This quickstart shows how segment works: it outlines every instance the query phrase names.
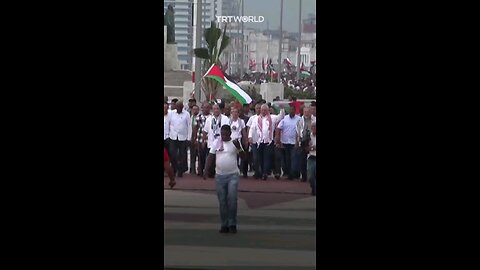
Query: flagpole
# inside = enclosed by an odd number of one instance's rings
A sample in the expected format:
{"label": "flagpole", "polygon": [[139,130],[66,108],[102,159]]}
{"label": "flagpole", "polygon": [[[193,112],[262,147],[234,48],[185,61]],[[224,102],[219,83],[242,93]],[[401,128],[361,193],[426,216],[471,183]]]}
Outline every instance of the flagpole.
{"label": "flagpole", "polygon": [[[201,48],[202,32],[202,0],[197,0],[196,3],[196,27],[195,31],[196,35],[195,40],[196,48]],[[202,60],[203,59],[197,58],[195,62],[195,98],[199,103],[201,100],[201,81],[203,76],[202,75],[201,70],[202,66],[201,64]]]}
{"label": "flagpole", "polygon": [[300,78],[300,72],[301,74],[300,67],[300,59],[301,43],[301,39],[302,27],[301,18],[302,4],[302,0],[300,0],[299,11],[299,34],[298,43],[297,60],[297,80],[301,79]]}
{"label": "flagpole", "polygon": [[[241,62],[241,68],[240,79],[243,78],[244,70],[244,23],[242,19],[241,26]],[[244,15],[244,0],[241,0],[242,6],[242,18]]]}
{"label": "flagpole", "polygon": [[[279,67],[279,71],[281,75],[282,69],[282,60],[281,55],[282,51],[283,35],[283,24],[282,26],[283,20],[283,0],[281,0],[281,4],[280,21],[280,29],[279,46],[278,61]],[[278,76],[278,81],[281,82],[281,76]]]}

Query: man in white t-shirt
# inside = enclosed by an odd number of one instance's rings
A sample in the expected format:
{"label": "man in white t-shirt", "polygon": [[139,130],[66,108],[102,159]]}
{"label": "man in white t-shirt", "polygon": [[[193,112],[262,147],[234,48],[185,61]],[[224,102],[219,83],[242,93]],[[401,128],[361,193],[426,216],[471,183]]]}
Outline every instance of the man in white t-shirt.
{"label": "man in white t-shirt", "polygon": [[[221,112],[218,104],[214,104],[212,108],[213,114],[208,117],[205,122],[205,127],[204,125],[203,131],[204,141],[207,141],[207,148],[208,150],[212,147],[214,140],[220,136],[220,130],[221,126],[225,125],[229,125],[229,118],[224,115],[219,112]],[[213,177],[215,170],[212,166],[211,171],[205,171],[209,177]]]}
{"label": "man in white t-shirt", "polygon": [[[239,141],[231,139],[231,130],[230,126],[225,124],[221,128],[221,136],[216,139],[212,144],[206,163],[206,170],[208,171],[213,165],[215,159],[216,183],[216,189],[219,202],[221,223],[220,233],[225,233],[229,232],[233,233],[237,233],[237,190],[239,182],[239,169],[237,165],[237,154],[243,159],[247,157]],[[206,174],[203,175],[204,179],[206,179]]]}

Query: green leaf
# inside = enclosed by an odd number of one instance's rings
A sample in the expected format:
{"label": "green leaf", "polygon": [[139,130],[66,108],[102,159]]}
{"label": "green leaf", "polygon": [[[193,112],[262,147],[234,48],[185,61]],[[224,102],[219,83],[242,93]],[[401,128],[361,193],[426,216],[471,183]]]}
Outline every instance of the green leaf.
{"label": "green leaf", "polygon": [[197,48],[193,50],[193,53],[196,58],[206,59],[208,60],[210,59],[210,55],[208,49],[206,48]]}
{"label": "green leaf", "polygon": [[217,46],[218,40],[220,39],[222,32],[221,34],[221,29],[217,28],[214,22],[212,20],[211,27],[207,29],[206,29],[204,34],[206,42],[207,42],[209,54],[212,62],[215,62],[216,58],[215,60],[216,55],[212,53],[215,51],[214,50]]}
{"label": "green leaf", "polygon": [[225,24],[222,38],[220,48],[218,52],[217,58],[219,58],[222,53],[228,46],[230,42],[230,38],[226,35],[226,32],[227,24]]}

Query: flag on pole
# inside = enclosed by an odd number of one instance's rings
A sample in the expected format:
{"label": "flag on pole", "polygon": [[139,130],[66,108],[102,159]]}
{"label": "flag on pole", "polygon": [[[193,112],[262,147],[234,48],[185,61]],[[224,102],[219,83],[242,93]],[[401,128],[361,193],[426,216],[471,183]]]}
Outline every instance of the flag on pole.
{"label": "flag on pole", "polygon": [[225,74],[221,71],[219,67],[214,64],[212,64],[212,65],[209,69],[204,76],[204,77],[211,78],[217,81],[218,82],[234,96],[240,103],[245,104],[250,104],[252,101],[251,97],[236,84],[232,79],[228,79]]}
{"label": "flag on pole", "polygon": [[265,65],[263,57],[262,60],[262,70],[265,71]]}
{"label": "flag on pole", "polygon": [[300,69],[302,71],[306,70],[305,69],[305,67],[302,61]]}
{"label": "flag on pole", "polygon": [[311,73],[310,72],[306,70],[302,70],[300,74],[301,77],[303,78],[310,77],[311,75]]}
{"label": "flag on pole", "polygon": [[271,73],[272,81],[274,80],[277,80],[278,78],[278,73],[273,70],[272,71]]}
{"label": "flag on pole", "polygon": [[285,62],[289,65],[293,65],[292,64],[291,60],[287,57],[284,61]]}
{"label": "flag on pole", "polygon": [[253,59],[254,60],[250,59],[249,67],[250,71],[255,71],[256,67],[256,61],[257,60]]}

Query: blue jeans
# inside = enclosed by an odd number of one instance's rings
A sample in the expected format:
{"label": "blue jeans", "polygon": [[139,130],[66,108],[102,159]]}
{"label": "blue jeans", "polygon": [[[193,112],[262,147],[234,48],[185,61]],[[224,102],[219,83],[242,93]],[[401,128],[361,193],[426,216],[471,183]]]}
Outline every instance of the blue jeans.
{"label": "blue jeans", "polygon": [[293,147],[291,154],[295,157],[294,158],[292,161],[290,174],[295,178],[300,178],[301,166],[301,160],[302,156],[300,148]]}
{"label": "blue jeans", "polygon": [[239,181],[239,174],[235,173],[236,174],[222,175],[216,175],[216,187],[219,203],[221,223],[222,227],[232,226],[236,226],[237,222],[237,192]]}
{"label": "blue jeans", "polygon": [[316,158],[309,158],[307,161],[307,172],[308,180],[310,183],[310,184],[312,191],[312,195],[316,195]]}

